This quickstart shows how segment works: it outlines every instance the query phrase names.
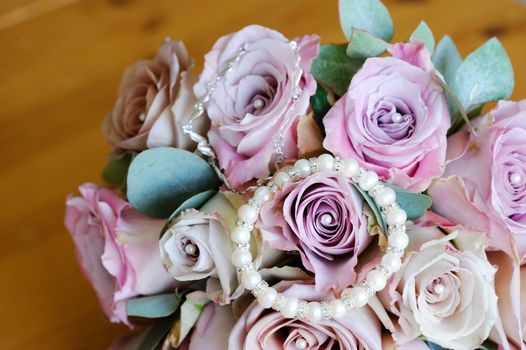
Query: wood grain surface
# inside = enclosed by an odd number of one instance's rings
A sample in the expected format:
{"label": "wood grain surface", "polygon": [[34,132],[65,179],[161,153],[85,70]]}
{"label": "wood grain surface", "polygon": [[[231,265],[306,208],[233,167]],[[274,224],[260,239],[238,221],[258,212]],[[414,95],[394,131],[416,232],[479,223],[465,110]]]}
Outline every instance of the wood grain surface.
{"label": "wood grain surface", "polygon": [[[324,43],[344,41],[338,22],[337,1],[311,0],[206,0],[196,1],[168,0],[0,0],[0,202],[1,229],[0,234],[0,349],[105,349],[114,337],[127,331],[125,327],[111,324],[101,315],[94,293],[83,279],[74,257],[73,245],[63,225],[64,200],[80,183],[99,180],[99,174],[109,150],[100,131],[101,120],[112,107],[122,70],[136,60],[153,55],[165,35],[184,40],[200,68],[205,54],[218,37],[254,22],[277,29],[289,37],[307,33],[318,33]],[[526,96],[526,3],[508,0],[386,0],[396,24],[396,39],[405,39],[423,18],[439,37],[448,32],[458,44],[464,56],[496,34],[507,49],[515,68],[516,78],[515,99]]]}

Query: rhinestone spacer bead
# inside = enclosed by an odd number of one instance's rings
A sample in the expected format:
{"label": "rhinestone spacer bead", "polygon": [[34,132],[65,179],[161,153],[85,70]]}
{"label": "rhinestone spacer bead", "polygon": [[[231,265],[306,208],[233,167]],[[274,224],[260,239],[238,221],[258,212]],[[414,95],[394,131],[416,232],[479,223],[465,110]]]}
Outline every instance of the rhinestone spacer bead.
{"label": "rhinestone spacer bead", "polygon": [[247,272],[255,270],[255,267],[253,263],[248,263],[243,265],[238,268],[238,272],[244,273],[242,272]]}
{"label": "rhinestone spacer bead", "polygon": [[294,51],[298,51],[299,50],[299,46],[297,42],[295,41],[290,41],[289,44],[290,48]]}
{"label": "rhinestone spacer bead", "polygon": [[279,293],[274,303],[273,308],[275,311],[280,312],[281,310],[284,306],[286,301],[286,297],[284,295],[280,294]]}
{"label": "rhinestone spacer bead", "polygon": [[267,186],[269,190],[273,193],[276,193],[278,190],[279,189],[277,185],[272,181],[268,182]]}
{"label": "rhinestone spacer bead", "polygon": [[388,228],[388,234],[391,234],[399,232],[405,232],[406,230],[406,226],[404,225],[389,225]]}
{"label": "rhinestone spacer bead", "polygon": [[321,304],[321,309],[322,317],[324,320],[328,320],[331,318],[330,309],[329,303],[327,301],[323,301],[319,304]]}
{"label": "rhinestone spacer bead", "polygon": [[266,281],[262,280],[251,292],[256,298],[266,289],[270,286],[268,284]]}
{"label": "rhinestone spacer bead", "polygon": [[398,204],[393,202],[394,203],[390,203],[386,206],[382,207],[382,212],[386,215],[393,211],[400,208]]}
{"label": "rhinestone spacer bead", "polygon": [[305,319],[307,311],[308,303],[304,300],[300,300],[298,306],[297,313],[297,317],[301,319]]}
{"label": "rhinestone spacer bead", "polygon": [[391,253],[397,255],[399,257],[403,257],[404,253],[404,250],[396,247],[388,246],[387,251],[387,253]]}
{"label": "rhinestone spacer bead", "polygon": [[374,290],[366,280],[363,280],[360,284],[361,287],[366,290],[366,291],[369,296],[369,297],[374,295],[375,293],[375,291]]}
{"label": "rhinestone spacer bead", "polygon": [[343,295],[342,299],[347,311],[352,311],[355,307],[353,300],[351,299],[347,293]]}
{"label": "rhinestone spacer bead", "polygon": [[239,219],[234,223],[238,226],[240,226],[250,231],[252,231],[254,227],[253,224],[246,222],[243,221]]}
{"label": "rhinestone spacer bead", "polygon": [[316,158],[311,158],[309,159],[310,169],[312,174],[317,173],[319,170],[319,166],[318,159]]}
{"label": "rhinestone spacer bead", "polygon": [[233,244],[233,248],[239,250],[247,251],[251,248],[250,247],[249,243],[245,242],[236,242],[234,243]]}
{"label": "rhinestone spacer bead", "polygon": [[390,277],[392,273],[391,269],[386,265],[382,264],[379,264],[376,269],[382,273],[385,277]]}
{"label": "rhinestone spacer bead", "polygon": [[261,209],[262,205],[261,203],[253,198],[251,198],[248,202],[248,204],[255,208],[255,209],[259,211]]}
{"label": "rhinestone spacer bead", "polygon": [[339,172],[341,169],[342,165],[342,161],[340,157],[335,157],[334,160],[333,170],[337,172]]}
{"label": "rhinestone spacer bead", "polygon": [[374,197],[382,191],[385,187],[383,183],[381,182],[377,182],[375,186],[368,192],[371,197]]}
{"label": "rhinestone spacer bead", "polygon": [[363,167],[360,167],[357,172],[351,179],[354,183],[359,183],[359,182],[364,175],[366,171]]}
{"label": "rhinestone spacer bead", "polygon": [[290,168],[287,172],[288,174],[291,178],[293,182],[297,182],[300,178],[299,175],[296,170],[293,169],[295,168]]}

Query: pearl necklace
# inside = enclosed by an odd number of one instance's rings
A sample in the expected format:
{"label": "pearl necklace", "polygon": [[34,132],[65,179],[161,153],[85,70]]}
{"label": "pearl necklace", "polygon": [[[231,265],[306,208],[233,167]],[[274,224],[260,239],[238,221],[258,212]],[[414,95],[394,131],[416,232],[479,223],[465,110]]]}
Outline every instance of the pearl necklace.
{"label": "pearl necklace", "polygon": [[[266,186],[261,186],[256,189],[252,198],[238,209],[238,215],[237,226],[230,232],[234,247],[232,261],[240,274],[242,287],[252,292],[260,306],[264,308],[271,308],[279,312],[286,318],[304,319],[313,322],[344,317],[351,310],[365,306],[370,298],[377,292],[385,288],[388,278],[401,267],[401,259],[408,244],[409,240],[405,230],[407,216],[405,212],[396,202],[396,193],[390,188],[384,186],[375,172],[366,170],[359,165],[357,161],[351,158],[345,159],[335,158],[329,154],[323,154],[316,158],[297,160],[293,166],[280,170]],[[367,273],[366,278],[357,286],[344,289],[341,298],[328,301],[313,301],[309,302],[279,293],[264,280],[254,265],[250,249],[250,239],[254,223],[258,220],[261,207],[272,199],[274,195],[288,184],[304,179],[318,172],[343,175],[348,178],[357,186],[368,193],[382,210],[388,225],[388,248],[379,265]]]}

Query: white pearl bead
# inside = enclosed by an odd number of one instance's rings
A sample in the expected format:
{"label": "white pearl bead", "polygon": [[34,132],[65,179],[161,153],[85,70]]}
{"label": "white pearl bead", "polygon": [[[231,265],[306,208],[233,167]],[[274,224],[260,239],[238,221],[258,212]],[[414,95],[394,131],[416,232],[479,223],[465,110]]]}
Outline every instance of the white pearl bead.
{"label": "white pearl bead", "polygon": [[282,188],[287,184],[292,182],[292,180],[290,176],[285,172],[284,171],[280,171],[275,175],[273,180],[276,185],[280,188]]}
{"label": "white pearl bead", "polygon": [[362,190],[367,191],[368,191],[375,186],[378,181],[378,176],[375,172],[371,171],[366,171],[364,175],[360,178],[359,185]]}
{"label": "white pearl bead", "polygon": [[445,290],[445,286],[442,284],[436,284],[434,287],[434,292],[438,294],[442,294]]}
{"label": "white pearl bead", "polygon": [[360,166],[356,160],[351,158],[349,158],[343,160],[340,172],[346,177],[350,178],[355,175],[358,171]]}
{"label": "white pearl bead", "polygon": [[328,172],[333,171],[334,162],[334,158],[332,155],[328,154],[323,154],[318,157],[318,162],[319,170],[324,172]]}
{"label": "white pearl bead", "polygon": [[404,232],[395,232],[390,234],[389,233],[388,239],[389,245],[397,248],[404,249],[408,246],[409,240],[409,239],[408,235]]}
{"label": "white pearl bead", "polygon": [[401,267],[401,258],[395,254],[387,253],[382,258],[381,263],[385,265],[393,272],[397,272]]}
{"label": "white pearl bead", "polygon": [[253,107],[257,110],[258,110],[264,107],[264,101],[261,99],[256,99],[253,103]]}
{"label": "white pearl bead", "polygon": [[403,120],[403,116],[399,113],[397,112],[392,115],[392,121],[395,123],[399,123]]}
{"label": "white pearl bead", "polygon": [[369,284],[375,291],[379,291],[386,287],[386,283],[387,281],[385,276],[382,272],[375,270],[370,270],[366,276],[366,280]]}
{"label": "white pearl bead", "polygon": [[318,302],[309,302],[307,306],[307,318],[312,322],[316,322],[320,321],[322,317],[321,304]]}
{"label": "white pearl bead", "polygon": [[250,290],[254,289],[262,280],[262,278],[260,274],[256,271],[249,271],[243,273],[241,279],[242,284],[245,289]]}
{"label": "white pearl bead", "polygon": [[522,179],[521,175],[518,173],[512,173],[510,177],[510,182],[515,185],[520,184],[520,183]]}
{"label": "white pearl bead", "polygon": [[374,199],[377,205],[381,207],[384,207],[396,201],[396,194],[394,190],[390,188],[386,187],[384,187],[384,189],[375,196]]}
{"label": "white pearl bead", "polygon": [[296,340],[295,345],[298,350],[302,350],[306,349],[308,345],[306,340],[302,338],[300,338]]}
{"label": "white pearl bead", "polygon": [[349,295],[349,297],[356,308],[359,308],[365,306],[368,302],[368,297],[369,299],[367,292],[364,288],[360,287],[354,287],[350,290]]}
{"label": "white pearl bead", "polygon": [[186,253],[190,255],[194,255],[197,251],[197,246],[193,244],[187,244],[184,249]]}
{"label": "white pearl bead", "polygon": [[332,224],[333,220],[332,216],[329,214],[323,214],[321,218],[321,223],[326,226]]}
{"label": "white pearl bead", "polygon": [[253,199],[259,202],[260,203],[264,203],[269,201],[272,197],[272,195],[269,189],[265,186],[262,186],[257,189],[256,190],[254,193]]}
{"label": "white pearl bead", "polygon": [[280,312],[284,317],[289,318],[295,318],[299,303],[299,299],[296,297],[286,297],[286,300],[284,305]]}
{"label": "white pearl bead", "polygon": [[234,266],[239,267],[248,263],[252,262],[252,256],[250,252],[248,251],[239,250],[235,250],[232,255],[231,259]]}
{"label": "white pearl bead", "polygon": [[299,177],[304,178],[308,177],[309,176],[311,171],[310,167],[310,163],[308,160],[304,159],[300,159],[295,162],[293,169],[297,173]]}
{"label": "white pearl bead", "polygon": [[238,210],[238,218],[245,222],[251,224],[256,222],[258,218],[258,213],[257,209],[252,206],[248,204],[243,204]]}
{"label": "white pearl bead", "polygon": [[344,317],[346,314],[346,310],[345,305],[341,300],[337,299],[330,301],[330,312],[332,317],[336,319]]}
{"label": "white pearl bead", "polygon": [[390,225],[401,225],[405,224],[407,220],[407,216],[404,210],[398,208],[388,212],[386,219],[387,223]]}
{"label": "white pearl bead", "polygon": [[231,240],[236,243],[247,243],[250,241],[251,235],[250,231],[242,227],[236,227],[232,230],[231,235]]}
{"label": "white pearl bead", "polygon": [[278,293],[274,288],[270,287],[267,287],[262,293],[258,295],[258,302],[262,308],[271,308],[273,305],[277,297]]}

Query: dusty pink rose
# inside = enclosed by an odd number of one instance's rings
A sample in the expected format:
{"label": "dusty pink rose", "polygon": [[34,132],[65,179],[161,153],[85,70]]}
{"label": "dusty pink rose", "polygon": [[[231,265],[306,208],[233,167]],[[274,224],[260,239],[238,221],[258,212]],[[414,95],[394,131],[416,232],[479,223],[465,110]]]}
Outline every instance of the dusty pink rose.
{"label": "dusty pink rose", "polygon": [[[306,349],[316,350],[321,349],[334,350],[338,349],[353,350],[363,349],[372,350],[378,350],[382,349],[381,329],[380,322],[369,307],[360,308],[355,310],[342,319],[323,321],[314,324],[306,321],[285,318],[278,312],[260,307],[257,302],[253,302],[245,311],[235,325],[230,335],[228,350],[239,350],[243,349],[258,350],[275,350],[296,349],[296,342],[301,339],[305,340],[307,345]],[[288,295],[311,301],[327,300],[335,297],[326,293],[316,291],[314,286],[299,283],[283,282],[274,287]]]}
{"label": "dusty pink rose", "polygon": [[[127,69],[122,79],[117,100],[112,112],[106,119],[103,125],[103,130],[107,139],[116,149],[118,153],[124,151],[141,151],[148,148],[164,146],[171,146],[187,149],[194,149],[194,144],[182,131],[182,126],[190,117],[196,99],[191,88],[197,79],[190,72],[194,64],[187,51],[182,41],[174,41],[167,39],[163,44],[154,58],[137,62]],[[207,120],[203,118],[194,122],[194,129],[199,132],[206,132],[208,125]]]}
{"label": "dusty pink rose", "polygon": [[440,228],[435,226],[425,227],[415,226],[408,231],[411,241],[402,269],[391,279],[386,289],[378,295],[386,309],[393,314],[395,320],[393,324],[381,317],[389,330],[393,332],[394,339],[405,349],[404,345],[414,340],[421,335],[430,341],[448,349],[469,350],[476,348],[486,339],[497,318],[497,297],[493,288],[495,271],[484,254],[486,238],[483,234],[467,230],[461,227],[447,227],[450,234],[446,236]]}
{"label": "dusty pink rose", "polygon": [[450,116],[444,92],[437,79],[427,51],[421,42],[415,41],[407,44],[397,44],[390,50],[392,57],[369,58],[362,68],[353,78],[346,94],[340,98],[323,119],[326,133],[324,147],[335,155],[355,158],[365,167],[375,171],[386,180],[398,186],[415,191],[425,190],[433,179],[439,177],[443,172],[446,156],[446,134],[450,124]]}
{"label": "dusty pink rose", "polygon": [[316,288],[323,291],[331,289],[342,290],[354,282],[356,275],[354,269],[358,261],[359,254],[363,252],[371,240],[368,230],[368,218],[364,210],[363,198],[347,178],[320,173],[286,187],[275,196],[272,201],[262,206],[261,219],[257,226],[261,231],[263,240],[276,249],[291,251],[299,251],[305,268],[315,274]]}
{"label": "dusty pink rose", "polygon": [[495,281],[495,288],[499,299],[498,304],[499,314],[499,318],[491,335],[491,339],[500,345],[500,349],[509,350],[526,350],[526,265],[521,266],[511,259],[510,256],[500,251],[488,253],[489,261],[497,267],[497,271]]}
{"label": "dusty pink rose", "polygon": [[282,129],[284,145],[283,152],[289,158],[295,157],[298,151],[296,129],[299,117],[306,113],[309,106],[309,97],[315,93],[316,83],[313,77],[308,73],[313,59],[317,56],[319,48],[319,38],[315,36],[305,36],[295,39],[300,47],[300,65],[303,72],[299,86],[301,90],[293,112],[289,111],[293,104],[295,83],[294,79],[296,59],[287,39],[279,32],[256,25],[251,25],[237,32],[220,38],[209,53],[205,57],[205,67],[194,90],[198,97],[204,96],[207,89],[206,83],[213,80],[224,67],[226,63],[237,55],[242,46],[247,45],[247,52],[234,66],[232,71],[218,84],[205,109],[213,125],[208,136],[217,153],[219,164],[225,171],[229,182],[234,186],[239,186],[254,178],[266,177],[269,173],[274,151],[273,137]]}
{"label": "dusty pink rose", "polygon": [[130,325],[125,309],[125,300],[141,295],[149,295],[171,290],[176,287],[176,283],[166,272],[161,264],[158,247],[159,233],[165,222],[161,220],[156,220],[143,216],[128,203],[109,189],[99,188],[92,184],[84,184],[80,188],[81,197],[68,197],[65,219],[65,224],[75,243],[78,261],[87,280],[91,283],[97,294],[104,312],[112,322],[123,322]]}
{"label": "dusty pink rose", "polygon": [[453,136],[449,141],[452,148],[465,148],[464,154],[449,164],[444,175],[449,178],[437,180],[428,191],[433,198],[433,209],[452,221],[488,232],[492,240],[492,247],[506,251],[509,255],[522,261],[526,260],[526,198],[524,194],[526,186],[526,100],[519,102],[500,102],[496,108],[474,122],[478,137],[463,130]]}

